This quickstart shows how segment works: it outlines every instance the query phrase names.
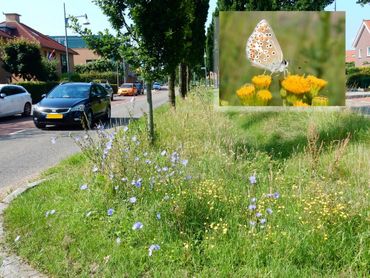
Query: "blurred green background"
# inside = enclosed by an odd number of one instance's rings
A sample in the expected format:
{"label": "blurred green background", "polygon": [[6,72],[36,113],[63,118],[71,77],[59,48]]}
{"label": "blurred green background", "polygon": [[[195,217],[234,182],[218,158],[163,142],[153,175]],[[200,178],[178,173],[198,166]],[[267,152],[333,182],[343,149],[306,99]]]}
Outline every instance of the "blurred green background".
{"label": "blurred green background", "polygon": [[[291,74],[307,75],[311,74],[328,81],[328,85],[319,94],[329,97],[329,106],[345,106],[345,12],[220,12],[220,30],[219,34],[220,50],[220,104],[225,105],[223,101],[227,101],[228,105],[241,105],[236,94],[237,89],[246,83],[250,83],[253,76],[263,74],[264,70],[252,66],[246,56],[246,44],[249,37],[260,20],[266,19],[272,28],[282,49],[285,58],[289,63],[288,69]],[[279,84],[283,77],[283,73],[275,74],[270,88],[273,98],[270,105],[281,106],[282,101],[279,95]],[[266,75],[271,73],[267,70]]]}

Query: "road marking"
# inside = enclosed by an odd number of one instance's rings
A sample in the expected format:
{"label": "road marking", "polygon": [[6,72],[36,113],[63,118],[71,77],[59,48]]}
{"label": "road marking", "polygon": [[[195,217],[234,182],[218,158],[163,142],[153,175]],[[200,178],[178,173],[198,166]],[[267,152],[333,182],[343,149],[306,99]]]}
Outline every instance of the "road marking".
{"label": "road marking", "polygon": [[10,135],[14,135],[20,133],[24,131],[26,131],[26,129],[23,129],[21,130],[7,134]]}

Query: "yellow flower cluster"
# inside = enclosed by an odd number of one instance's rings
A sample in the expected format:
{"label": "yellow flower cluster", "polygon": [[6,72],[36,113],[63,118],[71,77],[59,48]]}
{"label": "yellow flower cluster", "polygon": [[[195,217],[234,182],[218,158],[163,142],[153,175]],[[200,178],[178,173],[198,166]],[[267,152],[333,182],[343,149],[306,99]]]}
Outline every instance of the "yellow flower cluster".
{"label": "yellow flower cluster", "polygon": [[281,83],[282,87],[288,92],[299,95],[304,94],[310,91],[310,85],[308,81],[303,76],[295,75],[288,75]]}
{"label": "yellow flower cluster", "polygon": [[306,78],[309,83],[311,87],[312,88],[316,88],[320,90],[321,89],[327,85],[327,81],[326,81],[322,79],[320,79],[312,75],[308,75]]}
{"label": "yellow flower cluster", "polygon": [[308,104],[303,102],[304,101],[298,100],[294,102],[293,105],[294,106],[299,107],[303,107],[310,106]]}
{"label": "yellow flower cluster", "polygon": [[251,84],[246,84],[237,90],[237,95],[241,101],[244,105],[249,105],[247,104],[253,102],[253,100],[255,92],[255,87]]}
{"label": "yellow flower cluster", "polygon": [[350,207],[347,202],[344,201],[343,196],[343,192],[328,193],[323,191],[322,189],[318,189],[313,195],[300,199],[302,200],[301,205],[303,209],[303,213],[298,219],[302,225],[307,225],[311,228],[312,232],[317,232],[323,234],[324,240],[328,240],[328,229],[336,225],[341,223],[342,219],[345,219],[349,217],[349,209]]}
{"label": "yellow flower cluster", "polygon": [[272,99],[272,95],[271,92],[265,89],[263,90],[258,91],[257,96],[260,99],[264,101],[268,101]]}
{"label": "yellow flower cluster", "polygon": [[272,79],[270,75],[257,75],[252,78],[252,83],[254,84],[256,88],[261,89],[265,89],[269,88],[269,87],[271,83]]}
{"label": "yellow flower cluster", "polygon": [[327,85],[327,81],[316,77],[312,75],[309,75],[306,77],[298,75],[288,75],[281,83],[282,89],[280,90],[280,94],[283,99],[286,105],[299,106],[312,106],[310,105],[319,106],[328,106],[328,99],[325,97],[319,97],[317,96],[320,90],[322,89]]}
{"label": "yellow flower cluster", "polygon": [[267,75],[257,75],[252,78],[252,84],[246,84],[239,88],[236,93],[240,100],[243,105],[248,106],[266,106],[272,98],[272,94],[268,89],[270,85],[272,80],[271,76]]}

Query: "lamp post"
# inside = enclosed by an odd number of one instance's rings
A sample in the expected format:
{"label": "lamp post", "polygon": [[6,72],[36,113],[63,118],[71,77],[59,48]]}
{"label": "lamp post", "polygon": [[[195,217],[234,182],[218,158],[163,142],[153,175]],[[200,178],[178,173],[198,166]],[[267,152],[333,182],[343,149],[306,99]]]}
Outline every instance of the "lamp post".
{"label": "lamp post", "polygon": [[[69,62],[68,45],[68,34],[67,36],[68,21],[70,17],[68,17],[66,16],[66,12],[65,3],[63,3],[64,11],[64,18],[65,36],[65,48],[66,62],[68,79],[69,81],[70,75],[70,67]],[[88,25],[90,24],[88,20],[87,14],[83,14],[85,15],[75,16],[76,18],[80,18],[84,17],[85,19],[85,23],[84,21],[83,25]]]}
{"label": "lamp post", "polygon": [[207,74],[206,61],[207,55],[206,57],[206,52],[204,52],[204,63],[205,77],[205,85],[207,88]]}

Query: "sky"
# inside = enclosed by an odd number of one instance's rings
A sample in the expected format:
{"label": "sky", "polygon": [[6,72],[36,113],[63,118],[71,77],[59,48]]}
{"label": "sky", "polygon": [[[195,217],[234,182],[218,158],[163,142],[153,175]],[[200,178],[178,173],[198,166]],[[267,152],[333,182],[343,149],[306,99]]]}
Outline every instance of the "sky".
{"label": "sky", "polygon": [[[64,35],[64,22],[63,3],[65,3],[67,15],[78,16],[87,13],[90,23],[89,28],[94,32],[102,31],[106,28],[110,29],[110,25],[106,17],[97,6],[93,4],[91,0],[6,0],[0,0],[0,13],[17,13],[21,15],[21,22],[29,26],[46,35]],[[355,4],[356,0],[337,0],[337,11],[346,11],[346,49],[352,49],[352,44],[363,19],[370,19],[370,4],[365,7]],[[211,15],[216,6],[216,0],[210,0],[210,6],[206,26],[211,22]],[[334,11],[334,3],[326,8],[327,11]],[[0,23],[6,18],[0,14]],[[74,35],[72,30],[68,30],[68,35]]]}

